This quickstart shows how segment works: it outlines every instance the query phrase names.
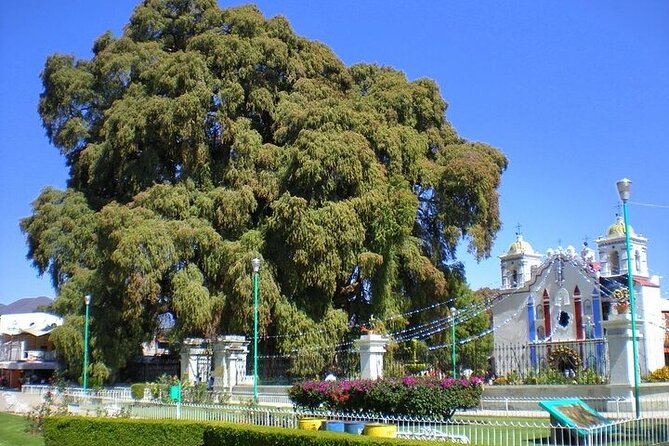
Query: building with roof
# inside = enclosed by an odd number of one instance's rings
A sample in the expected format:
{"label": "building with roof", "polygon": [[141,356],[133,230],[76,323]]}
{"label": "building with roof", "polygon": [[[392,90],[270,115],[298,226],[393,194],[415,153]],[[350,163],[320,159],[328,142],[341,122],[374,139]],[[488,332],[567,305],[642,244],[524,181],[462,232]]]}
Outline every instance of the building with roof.
{"label": "building with roof", "polygon": [[8,314],[0,316],[0,382],[6,387],[18,388],[22,383],[33,382],[40,382],[49,378],[58,367],[57,357],[53,343],[50,339],[50,334],[55,327],[62,325],[63,318],[46,313],[37,312],[36,313]]}
{"label": "building with roof", "polygon": [[[535,251],[520,233],[500,259],[502,287],[492,308],[494,339],[494,370],[497,375],[505,375],[512,371],[526,372],[552,366],[563,370],[583,366],[595,368],[602,376],[608,373],[607,342],[604,324],[611,316],[624,311],[628,277],[625,228],[621,218],[617,218],[604,235],[596,239],[597,253],[584,243],[580,253],[573,247],[550,249],[544,254]],[[648,266],[647,239],[630,228],[632,266],[639,336],[639,363],[642,377],[666,364],[665,336],[667,329],[665,315],[669,313],[669,301],[661,298],[659,277],[650,275]],[[561,359],[557,352],[565,353]]]}

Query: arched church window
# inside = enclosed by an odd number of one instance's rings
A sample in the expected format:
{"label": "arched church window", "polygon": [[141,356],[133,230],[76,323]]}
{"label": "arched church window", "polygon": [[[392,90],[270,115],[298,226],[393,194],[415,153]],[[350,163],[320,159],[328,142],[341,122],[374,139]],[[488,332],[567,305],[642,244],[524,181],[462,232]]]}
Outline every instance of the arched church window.
{"label": "arched church window", "polygon": [[639,251],[637,251],[639,250],[635,251],[635,272],[638,273],[641,271],[641,257]]}
{"label": "arched church window", "polygon": [[542,320],[544,317],[544,312],[543,305],[539,305],[535,307],[536,309],[536,319]]}
{"label": "arched church window", "polygon": [[592,302],[588,299],[587,298],[584,302],[584,314],[588,315],[592,315]]}
{"label": "arched church window", "polygon": [[620,273],[620,262],[619,253],[616,251],[611,251],[609,258],[610,269],[611,275],[619,275]]}
{"label": "arched church window", "polygon": [[543,326],[537,326],[537,338],[541,340],[545,338],[545,330]]}
{"label": "arched church window", "polygon": [[512,285],[513,287],[517,287],[518,285],[518,275],[517,270],[513,270],[512,277]]}

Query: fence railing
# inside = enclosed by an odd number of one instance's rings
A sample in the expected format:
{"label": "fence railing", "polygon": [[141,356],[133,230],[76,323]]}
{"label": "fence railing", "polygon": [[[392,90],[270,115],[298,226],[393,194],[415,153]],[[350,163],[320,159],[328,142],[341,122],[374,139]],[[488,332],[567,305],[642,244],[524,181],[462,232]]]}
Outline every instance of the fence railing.
{"label": "fence railing", "polygon": [[[515,396],[495,397],[486,397],[485,392],[477,408],[465,410],[458,410],[458,414],[473,416],[507,416],[535,418],[546,416],[546,412],[540,409],[539,404],[544,398],[519,397]],[[48,392],[59,393],[68,398],[96,398],[108,401],[134,402],[129,387],[121,387],[98,389],[88,389],[85,395],[81,387],[70,387],[59,389],[45,385],[23,385],[22,392],[26,394],[44,395]],[[580,399],[609,418],[633,418],[635,414],[634,402],[631,398],[617,397],[603,397],[587,395],[565,394],[560,397],[571,397]],[[288,395],[289,386],[259,386],[258,405],[276,407],[292,407],[292,402]],[[641,414],[645,417],[669,417],[669,397],[666,391],[652,396],[643,396],[641,400]],[[240,386],[233,388],[232,393],[215,391],[208,393],[209,400],[234,404],[250,405],[253,399],[253,388],[249,386]],[[143,401],[164,400],[161,396],[155,399],[147,387]]]}
{"label": "fence railing", "polygon": [[[669,417],[613,420],[609,423],[575,429],[550,423],[548,419],[517,419],[506,417],[469,417],[465,414],[452,420],[444,420],[414,417],[405,417],[324,412],[302,412],[287,408],[268,408],[249,406],[192,404],[167,404],[151,403],[117,404],[106,408],[105,413],[125,413],[130,417],[152,419],[176,418],[200,421],[222,421],[231,423],[296,428],[301,416],[319,416],[329,420],[337,420],[347,422],[359,421],[397,425],[397,436],[401,438],[436,440],[494,446],[527,446],[531,444],[587,445],[592,446],[619,444],[634,446],[646,446],[666,444],[669,439]],[[103,412],[83,404],[79,410]]]}
{"label": "fence railing", "polygon": [[[491,355],[494,359],[494,373],[498,376],[505,376],[513,372],[524,378],[531,374],[550,367],[556,367],[556,364],[551,364],[550,357],[551,353],[559,347],[565,348],[573,352],[580,362],[579,366],[574,365],[570,367],[575,370],[580,367],[594,371],[597,375],[609,379],[610,365],[608,349],[608,343],[606,339],[588,339],[586,340],[544,343],[539,342],[530,344],[524,343],[498,345],[494,347]],[[568,361],[561,366],[569,368]]]}
{"label": "fence railing", "polygon": [[[449,420],[414,417],[385,416],[376,414],[351,414],[322,411],[301,411],[288,407],[267,407],[252,405],[249,400],[244,404],[185,404],[167,403],[148,399],[137,402],[133,401],[128,388],[107,389],[84,393],[79,389],[63,389],[59,391],[47,386],[24,386],[24,393],[43,394],[56,391],[56,399],[65,397],[71,404],[70,411],[79,414],[118,416],[123,415],[137,418],[154,419],[175,418],[199,421],[222,421],[232,423],[297,428],[300,416],[319,416],[328,420],[377,422],[397,425],[397,436],[404,438],[438,440],[494,446],[527,446],[531,444],[569,444],[595,446],[617,444],[633,446],[648,446],[666,444],[669,440],[669,402],[664,399],[645,401],[647,415],[639,419],[632,418],[633,413],[624,409],[633,403],[623,398],[582,398],[597,409],[610,421],[604,424],[585,426],[576,429],[551,423],[546,412],[529,409],[536,406],[539,400],[511,398],[482,400],[481,408],[458,412],[455,418]],[[528,407],[527,411],[520,409],[512,410],[513,407]],[[492,408],[496,404],[505,406],[499,409]]]}

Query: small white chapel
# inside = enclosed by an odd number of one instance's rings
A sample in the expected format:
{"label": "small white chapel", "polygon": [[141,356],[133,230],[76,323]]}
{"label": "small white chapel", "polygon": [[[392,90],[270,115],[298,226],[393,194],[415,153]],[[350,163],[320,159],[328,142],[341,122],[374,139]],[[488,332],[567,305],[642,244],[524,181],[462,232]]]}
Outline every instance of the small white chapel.
{"label": "small white chapel", "polygon": [[[604,235],[596,239],[597,254],[585,242],[579,252],[573,247],[550,249],[544,254],[535,251],[518,231],[516,239],[500,258],[502,286],[492,306],[494,338],[493,368],[497,375],[505,375],[513,370],[520,372],[539,369],[547,365],[551,351],[563,346],[580,357],[580,365],[595,368],[602,374],[606,374],[608,365],[606,334],[603,324],[611,315],[625,311],[625,301],[627,297],[628,273],[625,234],[625,228],[622,218],[618,217]],[[666,364],[665,335],[667,331],[665,316],[669,311],[669,300],[660,298],[660,277],[650,275],[648,266],[647,239],[630,228],[632,271],[636,304],[640,372],[642,377]]]}

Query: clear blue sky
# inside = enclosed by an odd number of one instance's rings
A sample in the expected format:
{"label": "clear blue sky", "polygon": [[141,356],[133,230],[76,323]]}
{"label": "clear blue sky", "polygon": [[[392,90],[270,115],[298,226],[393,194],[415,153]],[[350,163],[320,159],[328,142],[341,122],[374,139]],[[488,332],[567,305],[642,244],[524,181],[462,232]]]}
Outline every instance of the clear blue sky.
{"label": "clear blue sky", "polygon": [[[663,296],[669,295],[669,1],[466,1],[324,1],[294,0],[258,2],[265,16],[286,15],[299,35],[324,42],[346,63],[372,62],[402,69],[410,79],[429,77],[436,81],[449,105],[447,117],[463,137],[496,145],[510,160],[501,189],[501,213],[504,226],[497,238],[491,258],[479,264],[463,254],[471,287],[499,286],[499,256],[515,238],[515,224],[520,223],[525,237],[538,251],[571,244],[578,248],[585,236],[594,241],[614,221],[618,199],[614,183],[623,176],[633,180],[632,201],[660,206],[630,205],[630,218],[635,229],[649,238],[649,266],[654,274],[664,275]],[[132,0],[23,0],[0,2],[0,206],[0,304],[37,295],[55,296],[48,278],[39,278],[26,258],[27,248],[17,222],[30,213],[30,204],[47,184],[63,188],[68,175],[62,157],[47,141],[36,110],[41,87],[39,74],[48,55],[57,52],[89,58],[93,40],[107,30],[119,35],[136,2]],[[221,0],[222,7],[240,3]]]}

